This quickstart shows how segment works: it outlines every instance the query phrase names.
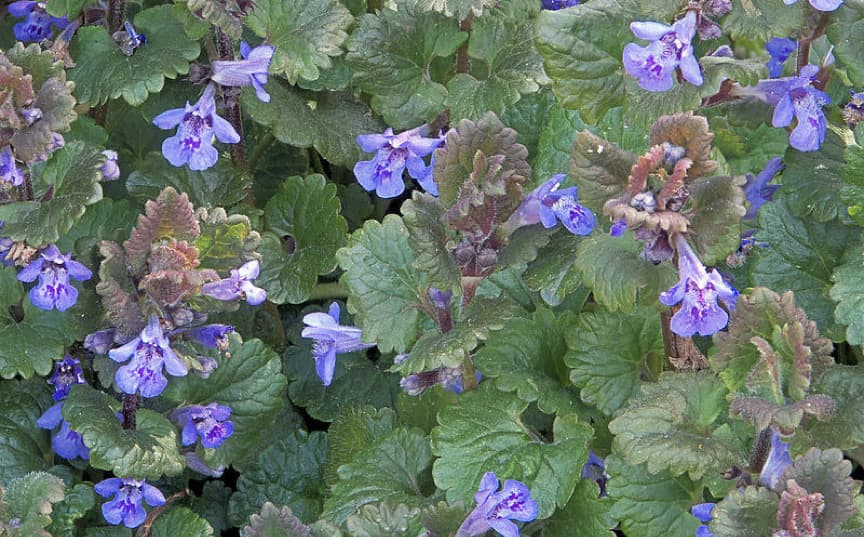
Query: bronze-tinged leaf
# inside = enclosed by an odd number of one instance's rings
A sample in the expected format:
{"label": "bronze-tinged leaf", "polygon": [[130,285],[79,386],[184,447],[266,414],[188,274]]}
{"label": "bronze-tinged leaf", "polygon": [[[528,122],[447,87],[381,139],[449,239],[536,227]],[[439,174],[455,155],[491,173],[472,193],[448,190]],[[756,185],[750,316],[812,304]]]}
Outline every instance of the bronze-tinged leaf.
{"label": "bronze-tinged leaf", "polygon": [[145,325],[142,311],[138,302],[138,296],[133,283],[127,272],[124,251],[118,244],[108,241],[102,241],[99,245],[99,250],[104,259],[100,265],[99,274],[100,281],[96,286],[96,291],[99,295],[109,320],[113,326],[117,327],[118,332],[131,338],[139,334]]}
{"label": "bronze-tinged leaf", "polygon": [[707,120],[701,116],[695,116],[692,112],[688,111],[660,117],[651,128],[649,142],[651,146],[662,144],[666,142],[685,148],[685,156],[694,162],[688,172],[688,182],[692,182],[699,177],[713,172],[717,167],[717,162],[710,159],[711,145],[714,135],[710,132]]}
{"label": "bronze-tinged leaf", "polygon": [[123,243],[129,267],[134,275],[140,275],[144,268],[153,243],[162,239],[175,239],[179,241],[185,241],[194,242],[200,234],[200,227],[193,207],[185,193],[178,193],[173,187],[167,187],[159,195],[156,200],[150,200],[145,205],[145,215],[139,215],[137,225],[132,231],[129,239]]}
{"label": "bronze-tinged leaf", "polygon": [[[812,448],[802,456],[797,458],[791,467],[786,470],[784,477],[787,480],[785,484],[793,499],[802,497],[799,490],[789,486],[793,482],[809,495],[819,493],[824,499],[824,510],[814,519],[818,532],[810,535],[830,535],[855,513],[855,506],[853,500],[860,488],[860,484],[851,478],[852,463],[845,459],[842,451],[835,448],[824,450]],[[780,513],[784,512],[781,504]],[[777,520],[782,524],[783,520]]]}

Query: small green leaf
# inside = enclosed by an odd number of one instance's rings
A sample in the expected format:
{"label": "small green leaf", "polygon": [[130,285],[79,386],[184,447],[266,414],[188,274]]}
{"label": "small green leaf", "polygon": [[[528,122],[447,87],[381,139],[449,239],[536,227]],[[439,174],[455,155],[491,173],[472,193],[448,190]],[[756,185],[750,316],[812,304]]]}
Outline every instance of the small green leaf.
{"label": "small green leaf", "polygon": [[3,411],[0,415],[0,486],[8,485],[12,480],[28,473],[46,469],[46,462],[50,457],[51,445],[48,432],[36,427],[36,421],[53,403],[48,387],[42,379],[34,379],[30,381],[14,380],[0,380],[0,407]]}
{"label": "small green leaf", "polygon": [[46,9],[51,16],[58,17],[67,17],[68,20],[73,20],[78,16],[87,2],[86,0],[49,0],[46,4]]}
{"label": "small green leaf", "polygon": [[834,415],[827,421],[808,421],[804,437],[806,445],[824,448],[835,447],[850,451],[864,444],[864,400],[860,396],[864,387],[864,368],[857,366],[836,365],[822,375],[812,391],[830,396],[836,403]]}
{"label": "small green leaf", "polygon": [[716,176],[707,178],[702,177],[690,185],[691,191],[689,206],[692,212],[689,216],[689,234],[701,260],[705,265],[715,265],[725,260],[727,256],[737,250],[741,242],[740,220],[746,213],[744,192],[742,188],[746,181],[744,176]]}
{"label": "small green leaf", "polygon": [[570,154],[569,174],[578,185],[580,203],[590,208],[598,214],[602,214],[603,205],[610,199],[617,197],[624,191],[631,168],[636,162],[636,156],[601,138],[587,131],[579,132]]}
{"label": "small green leaf", "polygon": [[461,329],[457,327],[444,334],[436,329],[427,331],[416,341],[407,359],[391,368],[391,371],[398,372],[404,375],[443,368],[454,368],[459,367],[477,346],[477,338],[475,333],[470,330]]}
{"label": "small green leaf", "polygon": [[260,513],[255,513],[250,516],[248,525],[243,528],[242,533],[243,537],[312,537],[310,530],[296,517],[288,506],[284,506],[280,509],[267,500],[262,507]]}
{"label": "small green leaf", "polygon": [[4,220],[3,234],[16,241],[26,240],[33,245],[55,242],[84,214],[86,207],[102,200],[102,189],[99,183],[101,176],[99,170],[105,159],[96,149],[87,146],[82,142],[73,142],[54,153],[47,163],[32,168],[34,188],[38,197],[50,192],[50,198],[42,201],[29,201],[15,202],[0,206],[0,220]]}
{"label": "small green leaf", "polygon": [[843,203],[848,206],[847,211],[849,215],[858,225],[864,225],[864,148],[858,145],[848,145],[844,157],[844,164],[841,172],[845,183],[841,189],[840,196]]}
{"label": "small green leaf", "polygon": [[42,472],[31,472],[8,483],[6,489],[2,495],[3,499],[8,505],[8,512],[11,518],[19,521],[19,533],[13,530],[13,534],[30,537],[51,537],[43,529],[51,523],[52,504],[63,501],[65,494],[65,485],[62,479],[53,475]]}
{"label": "small green leaf", "polygon": [[664,360],[663,345],[660,328],[659,314],[652,308],[639,308],[632,314],[602,310],[582,313],[576,320],[575,326],[565,334],[569,350],[564,358],[566,365],[571,368],[570,377],[574,384],[579,387],[582,400],[595,406],[610,417],[638,392],[640,379],[652,376],[652,366]]}
{"label": "small green leaf", "polygon": [[340,202],[336,194],[336,187],[318,173],[303,178],[298,176],[291,177],[283,182],[278,192],[268,200],[265,209],[266,228],[271,232],[264,235],[261,251],[263,257],[260,284],[267,291],[269,300],[276,303],[299,303],[307,301],[318,276],[331,272],[336,266],[335,254],[338,249],[344,245],[347,239],[347,223],[340,213]]}
{"label": "small green leaf", "polygon": [[596,483],[589,479],[581,479],[577,484],[573,494],[568,504],[554,514],[540,535],[542,537],[612,537],[616,535],[612,528],[616,527],[616,522],[610,515],[610,509],[613,503],[610,498],[599,498],[600,493]]}
{"label": "small green leaf", "polygon": [[568,169],[571,148],[575,142],[579,133],[587,128],[577,110],[566,110],[556,100],[549,111],[539,135],[538,148],[532,160],[534,179],[536,184],[558,173],[566,173]]}
{"label": "small green leaf", "polygon": [[323,491],[323,464],[327,447],[327,437],[325,433],[315,432],[308,434],[301,430],[275,439],[270,446],[258,455],[255,463],[246,468],[238,480],[237,490],[231,497],[229,511],[229,519],[233,525],[242,525],[250,515],[256,512],[265,501],[271,501],[281,505],[288,505],[299,518],[307,522],[315,521],[321,512]]}
{"label": "small green leaf", "polygon": [[75,522],[85,517],[95,505],[95,496],[92,485],[85,483],[79,483],[66,493],[64,500],[53,507],[52,522],[48,529],[53,537],[74,537],[76,533]]}
{"label": "small green leaf", "polygon": [[825,222],[839,218],[844,219],[846,215],[846,206],[839,197],[845,184],[842,175],[846,162],[844,158],[847,142],[831,129],[817,152],[801,152],[791,147],[787,149],[783,159],[785,166],[782,177],[782,187],[777,194],[786,200],[792,214],[810,220]]}
{"label": "small green leaf", "polygon": [[405,200],[400,209],[403,215],[403,222],[409,233],[412,247],[416,253],[414,268],[419,272],[426,274],[429,279],[429,284],[443,290],[449,290],[458,287],[460,275],[458,267],[447,247],[448,237],[447,232],[442,222],[443,209],[437,198],[432,195],[415,191],[411,200]]}
{"label": "small green leaf", "polygon": [[433,449],[436,456],[433,473],[437,486],[447,491],[448,502],[460,500],[469,505],[484,473],[493,470],[500,479],[518,479],[528,486],[539,507],[539,518],[548,518],[557,507],[564,507],[569,500],[580,475],[572,470],[581,466],[587,458],[587,445],[592,435],[592,428],[579,421],[574,413],[555,418],[552,442],[545,442],[529,429],[520,417],[529,405],[514,394],[499,391],[492,382],[483,382],[478,389],[463,394],[456,405],[442,409],[439,415],[439,426],[432,430]]}
{"label": "small green leaf", "polygon": [[186,192],[195,207],[229,207],[241,201],[246,195],[246,188],[250,181],[250,177],[235,168],[222,158],[215,166],[202,171],[194,171],[185,166],[178,168],[170,165],[160,153],[152,152],[145,156],[143,165],[137,166],[127,179],[126,186],[130,194],[141,202],[156,198],[164,188],[170,186],[181,192]]}
{"label": "small green leaf", "polygon": [[551,241],[539,251],[536,260],[531,263],[524,275],[525,281],[531,290],[539,291],[544,301],[551,306],[558,306],[571,293],[578,289],[585,290],[579,273],[575,264],[577,258],[578,248],[582,238],[565,231],[561,231],[552,235]]}
{"label": "small green leaf", "polygon": [[179,453],[176,429],[162,414],[143,408],[138,410],[136,416],[137,428],[133,431],[123,429],[115,413],[120,410],[121,403],[107,394],[85,385],[75,385],[63,405],[63,416],[75,431],[82,435],[84,443],[90,450],[90,464],[95,468],[112,471],[115,475],[132,476],[141,479],[157,480],[164,475],[178,475],[185,466],[185,458]]}
{"label": "small green leaf", "polygon": [[410,508],[402,503],[392,507],[386,503],[378,504],[368,504],[361,507],[358,513],[350,516],[346,522],[346,527],[350,535],[354,537],[414,537],[423,530],[420,520],[420,509],[416,507]]}
{"label": "small green leaf", "polygon": [[397,416],[391,408],[384,407],[377,410],[373,407],[356,405],[348,408],[335,419],[328,430],[328,450],[325,468],[325,477],[328,485],[333,486],[338,480],[337,470],[341,465],[349,463],[357,458],[358,454],[394,429],[397,423]]}
{"label": "small green leaf", "polygon": [[350,246],[340,249],[337,253],[337,259],[344,272],[340,280],[349,292],[348,308],[355,316],[357,324],[363,328],[363,341],[375,342],[383,352],[406,352],[417,338],[421,317],[418,308],[420,301],[419,297],[426,293],[427,285],[425,276],[417,272],[414,266],[416,256],[409,244],[409,234],[401,219],[394,215],[387,215],[382,222],[367,221],[363,228],[352,235]]}
{"label": "small green leaf", "polygon": [[715,537],[762,537],[770,534],[777,525],[777,513],[779,498],[775,492],[766,487],[749,486],[742,489],[734,489],[714,507],[711,513],[713,520],[710,526]]}
{"label": "small green leaf", "polygon": [[[855,88],[864,84],[864,66],[861,61],[864,49],[864,6],[855,2],[850,2],[842,6],[831,18],[831,22],[827,27],[828,38],[835,47],[834,52],[839,64],[845,68]],[[801,19],[799,18],[795,27],[800,26]],[[774,3],[769,0],[762,0],[766,3]],[[776,34],[783,37],[788,34]],[[763,25],[768,28],[773,25]]]}
{"label": "small green leaf", "polygon": [[189,537],[214,537],[214,532],[212,526],[204,519],[191,510],[185,507],[174,507],[160,514],[155,520],[150,531],[150,535],[154,537],[174,537],[178,536]]}
{"label": "small green leaf", "polygon": [[[784,2],[779,4],[772,0],[743,0],[740,5],[730,11],[723,20],[723,27],[731,33],[731,37],[736,40],[740,37],[765,41],[773,37],[786,38],[798,31],[804,23],[806,15],[810,12],[808,5],[802,2],[787,6]],[[832,43],[838,44],[837,40],[832,39]]]}
{"label": "small green leaf", "polygon": [[161,91],[166,78],[174,78],[179,74],[188,74],[189,62],[199,57],[199,44],[187,37],[180,22],[172,15],[172,5],[163,5],[142,10],[134,19],[134,25],[138,31],[147,35],[148,45],[139,48],[130,56],[125,56],[103,26],[85,26],[78,30],[70,45],[70,54],[75,58],[77,66],[69,70],[69,78],[76,83],[75,94],[79,101],[95,106],[103,104],[109,99],[116,99],[122,96],[130,105],[139,106],[146,100],[149,94]]}
{"label": "small green leaf", "polygon": [[692,482],[684,476],[674,477],[665,471],[651,474],[646,471],[645,465],[631,466],[627,464],[619,457],[612,455],[605,460],[607,471],[611,477],[607,484],[607,490],[610,497],[616,499],[609,514],[613,519],[621,521],[621,528],[625,534],[643,537],[692,537],[700,523],[690,512],[690,506],[701,502],[702,484]]}
{"label": "small green leaf", "polygon": [[830,289],[830,296],[837,304],[834,314],[835,321],[846,326],[845,338],[850,345],[864,345],[864,260],[861,254],[855,255],[854,250],[847,262],[836,267],[832,276],[835,285]]}

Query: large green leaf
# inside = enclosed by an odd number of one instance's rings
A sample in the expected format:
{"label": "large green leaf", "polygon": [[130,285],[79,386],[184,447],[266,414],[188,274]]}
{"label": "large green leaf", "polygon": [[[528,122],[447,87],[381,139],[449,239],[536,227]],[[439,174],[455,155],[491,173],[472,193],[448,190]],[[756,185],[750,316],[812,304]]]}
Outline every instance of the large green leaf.
{"label": "large green leaf", "polygon": [[846,262],[836,267],[832,277],[835,284],[830,290],[830,296],[837,304],[834,314],[835,321],[846,326],[845,338],[850,345],[864,345],[864,252],[858,253],[860,249],[851,251]]}
{"label": "large green leaf", "polygon": [[654,308],[639,308],[632,314],[603,310],[581,313],[572,328],[565,333],[568,351],[564,358],[566,365],[571,368],[570,377],[574,384],[579,387],[582,400],[595,406],[607,415],[611,415],[624,405],[630,398],[638,392],[640,379],[653,376],[664,359],[659,315]]}
{"label": "large green leaf", "polygon": [[578,472],[572,469],[580,468],[587,458],[587,445],[592,435],[591,427],[579,421],[574,413],[555,418],[552,442],[545,442],[525,424],[521,417],[528,405],[514,394],[502,392],[495,387],[494,382],[483,382],[478,389],[462,395],[457,404],[444,409],[438,414],[439,426],[432,430],[433,451],[438,458],[434,463],[433,473],[437,486],[447,491],[448,501],[470,502],[485,472],[494,471],[500,479],[517,479],[526,484],[539,507],[539,518],[547,518],[557,507],[564,507],[569,500],[579,478]]}
{"label": "large green leaf", "polygon": [[345,409],[328,429],[328,449],[325,467],[325,478],[330,487],[338,481],[338,468],[344,464],[352,462],[360,453],[379,439],[391,432],[397,426],[397,417],[395,412],[390,408],[385,407],[377,410],[369,406],[358,405]]}
{"label": "large green leaf", "polygon": [[53,506],[52,522],[48,529],[53,537],[76,537],[76,521],[85,517],[95,505],[95,497],[93,486],[88,483],[79,483],[66,492],[63,502]]}
{"label": "large green leaf", "polygon": [[532,165],[535,183],[542,181],[558,173],[564,173],[568,171],[569,158],[571,149],[579,133],[587,127],[576,110],[566,110],[556,101],[551,108],[539,133],[538,150],[533,156]]}
{"label": "large green leaf", "polygon": [[840,196],[844,204],[848,206],[847,211],[849,215],[858,225],[864,225],[864,147],[857,145],[851,145],[846,148],[844,159],[844,164],[841,172],[845,183],[841,189]]}
{"label": "large green leaf", "polygon": [[312,537],[310,530],[296,517],[288,506],[284,506],[280,509],[268,501],[263,504],[260,513],[252,514],[249,519],[249,524],[243,528],[242,533],[243,537]]}
{"label": "large green leaf", "polygon": [[610,515],[609,511],[613,503],[610,498],[600,498],[598,487],[591,479],[581,479],[577,484],[573,494],[568,504],[554,514],[540,535],[544,537],[612,537],[617,534],[611,529],[616,526],[616,522]]}
{"label": "large green leaf", "polygon": [[792,213],[797,216],[819,222],[825,222],[846,216],[846,206],[842,201],[840,196],[844,183],[842,175],[845,161],[844,157],[847,143],[843,138],[832,130],[829,130],[825,140],[820,146],[819,151],[809,152],[801,152],[791,147],[787,150],[783,159],[785,166],[782,177],[782,188],[778,190],[778,196],[785,198]]}
{"label": "large green leaf", "polygon": [[606,201],[621,195],[626,187],[631,168],[636,162],[636,156],[629,152],[623,150],[616,145],[587,131],[579,132],[570,154],[569,174],[578,185],[580,202],[590,208],[598,214],[602,214],[602,209]]}
{"label": "large green leaf", "polygon": [[[13,480],[7,484],[5,491],[0,490],[1,501],[6,503],[8,507],[9,523],[7,527],[3,520],[4,533],[12,537],[52,537],[42,529],[49,525],[51,521],[52,505],[62,501],[65,496],[65,484],[59,477],[43,472],[32,472]],[[6,528],[11,529],[7,534]]]}
{"label": "large green leaf", "polygon": [[553,235],[549,243],[540,250],[536,260],[530,264],[524,276],[525,281],[531,290],[540,291],[541,296],[546,303],[552,306],[557,306],[571,293],[580,290],[586,299],[588,291],[582,284],[581,277],[575,265],[579,245],[582,239],[564,230]]}
{"label": "large green leaf", "polygon": [[347,221],[339,214],[340,202],[336,194],[336,187],[317,173],[304,178],[297,176],[291,177],[283,182],[278,192],[268,200],[265,209],[265,224],[269,232],[264,235],[261,250],[263,257],[260,284],[268,293],[268,299],[276,303],[300,303],[307,300],[319,274],[327,274],[336,267],[335,253],[347,241]]}
{"label": "large green leaf", "polygon": [[34,379],[30,381],[20,381],[0,380],[0,407],[3,411],[0,415],[0,486],[8,485],[12,480],[28,473],[45,469],[51,448],[48,432],[36,427],[36,421],[53,403],[48,386],[40,379]]}
{"label": "large green leaf", "polygon": [[38,196],[49,194],[45,200],[15,202],[0,206],[0,220],[4,221],[3,234],[16,241],[25,240],[34,245],[58,241],[84,213],[87,207],[102,199],[101,175],[99,169],[104,162],[104,157],[94,148],[86,146],[83,142],[73,142],[54,153],[49,162],[32,167],[34,190]]}
{"label": "large green leaf", "polygon": [[341,45],[348,36],[346,30],[353,21],[351,14],[338,0],[257,0],[253,11],[246,18],[246,25],[259,37],[266,38],[268,43],[277,47],[270,67],[272,72],[282,74],[293,84],[301,77],[308,80],[316,80],[319,75],[319,68],[326,69],[331,66],[330,57],[342,54]]}
{"label": "large green leaf", "polygon": [[315,432],[308,434],[301,430],[285,434],[274,440],[268,448],[258,454],[255,463],[246,468],[238,480],[237,491],[231,497],[229,509],[229,519],[233,525],[242,525],[252,513],[256,513],[266,500],[279,505],[288,505],[298,518],[308,523],[316,520],[321,512],[323,491],[323,464],[327,448],[327,437],[325,433]]}
{"label": "large green leaf", "polygon": [[[835,47],[834,52],[839,64],[845,68],[849,77],[856,88],[864,83],[864,64],[860,61],[864,53],[864,5],[857,2],[846,2],[837,12],[831,16],[831,22],[827,27],[828,38]],[[771,0],[762,0],[767,4]]]}
{"label": "large green leaf", "polygon": [[824,448],[835,447],[850,451],[864,444],[864,401],[860,396],[864,387],[864,369],[860,366],[851,366],[837,365],[823,374],[816,383],[814,392],[830,396],[836,404],[834,413],[829,420],[818,422],[814,420],[808,423],[803,435],[796,434],[796,439],[802,435],[803,445]]}
{"label": "large green leaf", "polygon": [[184,507],[174,507],[165,512],[160,514],[155,520],[149,534],[155,537],[175,537],[179,536],[188,537],[214,537],[214,531],[211,525],[204,519],[188,508]]}
{"label": "large green leaf", "polygon": [[439,201],[432,195],[415,191],[411,200],[407,200],[402,204],[401,209],[404,224],[410,236],[412,247],[416,253],[415,268],[427,275],[430,284],[444,290],[449,290],[458,287],[460,275],[458,267],[453,257],[447,247],[448,237],[446,229],[441,220],[444,211]]}
{"label": "large green leaf", "polygon": [[75,431],[82,435],[84,443],[90,450],[90,464],[95,468],[112,471],[116,475],[133,476],[139,479],[157,480],[164,475],[178,475],[185,466],[185,459],[180,452],[176,429],[162,414],[141,407],[136,414],[137,428],[133,431],[123,429],[120,421],[115,414],[121,407],[120,401],[87,385],[75,385],[63,405],[63,416]]}
{"label": "large green leaf", "polygon": [[409,244],[409,234],[401,219],[394,215],[387,215],[382,223],[375,221],[367,221],[363,228],[352,235],[350,246],[340,249],[337,253],[337,260],[345,272],[339,281],[349,290],[348,308],[355,316],[357,323],[363,330],[363,341],[376,342],[382,351],[406,352],[417,338],[421,315],[418,309],[420,298],[426,291],[425,276],[417,272],[414,266],[416,256]]}
{"label": "large green leaf", "polygon": [[126,181],[126,187],[130,194],[140,201],[145,202],[150,199],[155,199],[164,188],[170,186],[181,192],[186,193],[195,207],[229,207],[241,201],[246,195],[246,188],[250,181],[250,177],[236,169],[224,159],[220,159],[216,165],[201,171],[190,170],[187,166],[178,168],[170,165],[161,153],[151,152],[146,156],[142,165],[137,166]]}
{"label": "large green leaf", "polygon": [[779,497],[775,492],[766,487],[749,486],[745,488],[733,490],[719,502],[711,512],[713,520],[710,526],[715,537],[762,537],[770,534],[777,524],[777,512]]}
{"label": "large green leaf", "polygon": [[810,12],[808,4],[800,1],[794,5],[787,5],[783,2],[779,4],[772,0],[744,0],[730,11],[723,20],[723,27],[730,32],[733,38],[758,39],[766,41],[772,37],[779,37],[786,38],[798,31],[804,23],[806,15]]}
{"label": "large green leaf", "polygon": [[79,101],[96,106],[103,104],[109,99],[116,99],[122,96],[126,102],[134,106],[142,105],[150,93],[159,92],[163,87],[166,78],[174,78],[189,71],[189,62],[198,57],[200,49],[198,43],[188,38],[184,32],[182,23],[172,15],[172,5],[162,5],[142,10],[134,19],[134,26],[138,31],[147,35],[147,44],[135,50],[131,56],[125,56],[103,26],[85,26],[78,30],[70,45],[70,52],[77,65],[69,71],[69,78],[76,83],[75,94]]}
{"label": "large green leaf", "polygon": [[416,537],[423,529],[420,518],[420,509],[416,507],[410,508],[403,504],[399,504],[394,507],[387,503],[368,504],[360,508],[359,512],[349,517],[346,522],[346,529],[352,537]]}
{"label": "large green leaf", "polygon": [[725,260],[728,255],[736,251],[741,243],[740,220],[746,213],[744,192],[742,187],[745,183],[745,176],[714,176],[716,177],[701,178],[691,185],[690,210],[688,235],[692,240],[702,262],[708,265],[715,265]]}

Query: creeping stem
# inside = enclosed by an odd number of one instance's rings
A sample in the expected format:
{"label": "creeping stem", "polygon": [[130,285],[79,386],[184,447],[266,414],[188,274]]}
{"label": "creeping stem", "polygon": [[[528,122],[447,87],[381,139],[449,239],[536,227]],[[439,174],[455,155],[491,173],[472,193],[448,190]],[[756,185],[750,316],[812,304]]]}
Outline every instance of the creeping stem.
{"label": "creeping stem", "polygon": [[122,29],[125,17],[126,0],[108,0],[107,22],[109,35]]}
{"label": "creeping stem", "polygon": [[[230,146],[231,157],[235,164],[241,166],[245,164],[246,160],[245,140],[243,128],[242,119],[238,95],[232,95],[224,100],[225,106],[224,116],[231,124],[240,137],[239,142]],[[215,59],[232,61],[235,59],[232,39],[219,28],[215,28],[215,48],[219,58],[210,58]],[[247,191],[247,196],[253,195],[251,187]]]}
{"label": "creeping stem", "polygon": [[[460,46],[457,52],[456,69],[456,73],[468,73],[470,70],[470,62],[468,54],[468,39]],[[470,37],[474,15],[472,10],[465,19],[460,22],[460,30],[466,32]]]}
{"label": "creeping stem", "polygon": [[129,394],[123,396],[123,402],[122,413],[123,421],[122,425],[123,429],[135,431],[136,427],[136,412],[140,405],[140,397],[137,395],[127,395]]}

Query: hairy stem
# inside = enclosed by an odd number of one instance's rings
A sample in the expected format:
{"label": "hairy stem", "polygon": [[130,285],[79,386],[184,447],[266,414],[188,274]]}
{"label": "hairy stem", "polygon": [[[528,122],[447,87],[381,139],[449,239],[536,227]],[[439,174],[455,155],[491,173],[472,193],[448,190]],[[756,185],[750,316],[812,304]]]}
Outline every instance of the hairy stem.
{"label": "hairy stem", "polygon": [[[460,47],[457,52],[456,69],[456,73],[469,73],[470,69],[470,60],[468,54],[468,45],[469,39],[467,39]],[[460,30],[468,33],[470,39],[474,16],[472,11],[465,19],[460,22]]]}
{"label": "hairy stem", "polygon": [[137,425],[136,420],[136,414],[137,410],[140,406],[140,397],[137,395],[128,395],[128,394],[123,397],[122,415],[123,419],[122,428],[128,430],[135,430]]}
{"label": "hairy stem", "polygon": [[683,337],[676,334],[672,331],[670,326],[672,317],[681,306],[677,306],[660,313],[662,335],[664,344],[664,353],[667,361],[673,370],[679,370],[688,369],[699,370],[708,368],[708,362],[702,353],[698,350],[693,342],[691,337]]}
{"label": "hairy stem", "polygon": [[109,35],[122,29],[125,18],[126,0],[108,0],[107,22]]}
{"label": "hairy stem", "polygon": [[811,42],[810,37],[803,37],[798,40],[797,64],[796,72],[800,73],[801,69],[809,64],[810,60]]}
{"label": "hairy stem", "polygon": [[184,490],[167,497],[164,504],[151,510],[148,514],[144,522],[138,529],[136,533],[136,537],[149,537],[151,528],[156,519],[173,503],[188,496],[188,492]]}
{"label": "hairy stem", "polygon": [[[234,164],[241,167],[245,166],[246,160],[245,140],[239,100],[237,96],[231,96],[225,100],[225,119],[229,121],[241,138],[236,144],[231,144],[230,149],[231,154]],[[218,55],[218,59],[223,60],[232,61],[235,59],[233,43],[231,37],[224,33],[218,26],[215,30],[215,48]],[[251,183],[247,190],[247,201],[253,195]]]}

